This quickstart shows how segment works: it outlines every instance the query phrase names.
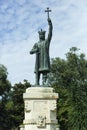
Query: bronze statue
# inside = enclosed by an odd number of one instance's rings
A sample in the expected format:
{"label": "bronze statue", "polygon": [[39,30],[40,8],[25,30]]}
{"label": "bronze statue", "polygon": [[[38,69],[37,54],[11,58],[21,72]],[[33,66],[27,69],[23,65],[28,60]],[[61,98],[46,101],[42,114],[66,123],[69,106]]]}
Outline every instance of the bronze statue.
{"label": "bronze statue", "polygon": [[36,83],[34,84],[39,85],[40,76],[42,73],[42,82],[43,86],[46,86],[47,79],[47,75],[50,71],[50,64],[49,49],[52,36],[52,29],[53,29],[51,20],[49,16],[49,13],[51,10],[50,11],[48,7],[47,10],[44,12],[47,12],[48,16],[48,19],[47,19],[49,27],[49,30],[47,39],[45,39],[45,35],[46,31],[44,31],[41,29],[42,30],[38,32],[39,34],[39,41],[36,43],[34,45],[31,51],[30,50],[30,54],[32,54],[36,53],[36,60],[35,69],[36,79]]}

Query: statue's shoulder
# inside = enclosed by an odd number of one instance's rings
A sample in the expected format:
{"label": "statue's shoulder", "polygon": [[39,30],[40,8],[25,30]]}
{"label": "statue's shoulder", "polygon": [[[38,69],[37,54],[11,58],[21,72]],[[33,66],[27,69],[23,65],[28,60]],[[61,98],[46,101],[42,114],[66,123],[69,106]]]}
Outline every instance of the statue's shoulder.
{"label": "statue's shoulder", "polygon": [[38,45],[38,43],[36,43],[35,42],[34,47],[37,47]]}

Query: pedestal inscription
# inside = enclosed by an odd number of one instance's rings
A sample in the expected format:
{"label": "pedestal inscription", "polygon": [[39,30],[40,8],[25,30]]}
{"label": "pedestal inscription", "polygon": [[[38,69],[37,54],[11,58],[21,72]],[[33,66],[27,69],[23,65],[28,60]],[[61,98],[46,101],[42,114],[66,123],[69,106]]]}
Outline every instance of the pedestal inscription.
{"label": "pedestal inscription", "polygon": [[[46,113],[47,107],[47,101],[39,100],[41,101],[34,101],[34,104],[33,108],[35,112],[39,112],[42,111]],[[42,108],[42,106],[43,106],[43,107]]]}

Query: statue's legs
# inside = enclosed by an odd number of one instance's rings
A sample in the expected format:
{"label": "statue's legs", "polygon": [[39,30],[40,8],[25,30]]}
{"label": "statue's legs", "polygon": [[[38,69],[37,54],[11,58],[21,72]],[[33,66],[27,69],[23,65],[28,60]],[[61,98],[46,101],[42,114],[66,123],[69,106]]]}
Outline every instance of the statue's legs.
{"label": "statue's legs", "polygon": [[43,72],[45,73],[42,73],[42,84],[45,85],[46,85],[47,77],[47,72]]}
{"label": "statue's legs", "polygon": [[36,82],[35,80],[35,85],[38,85],[39,87],[39,85],[40,73],[39,72],[34,75],[36,76],[35,78]]}

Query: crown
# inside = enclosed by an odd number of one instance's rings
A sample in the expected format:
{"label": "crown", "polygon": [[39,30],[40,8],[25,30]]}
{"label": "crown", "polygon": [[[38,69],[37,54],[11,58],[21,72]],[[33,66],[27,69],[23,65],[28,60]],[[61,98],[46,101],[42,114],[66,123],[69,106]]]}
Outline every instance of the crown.
{"label": "crown", "polygon": [[41,28],[41,31],[38,31],[39,35],[45,35],[46,31],[43,31]]}

